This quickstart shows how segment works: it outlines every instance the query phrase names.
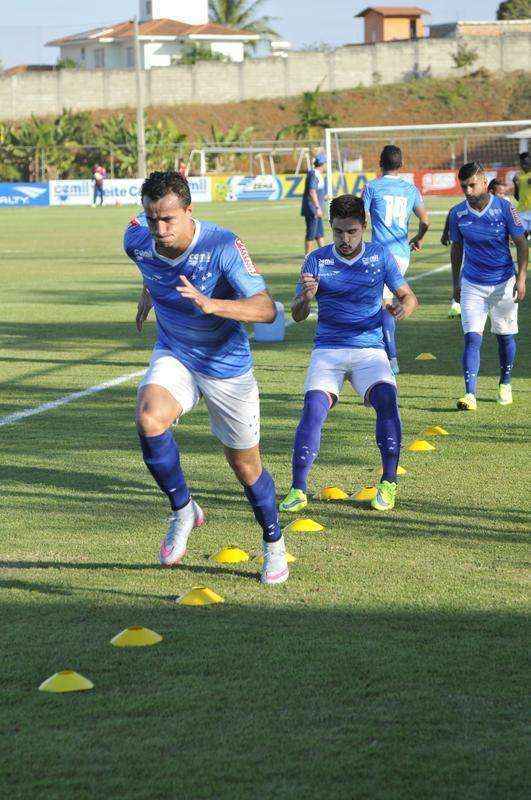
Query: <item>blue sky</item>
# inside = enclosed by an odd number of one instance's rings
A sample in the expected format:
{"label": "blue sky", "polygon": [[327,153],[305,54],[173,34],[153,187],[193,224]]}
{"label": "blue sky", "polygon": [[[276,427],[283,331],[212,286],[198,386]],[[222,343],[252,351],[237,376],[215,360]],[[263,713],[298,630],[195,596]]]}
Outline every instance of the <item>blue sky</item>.
{"label": "blue sky", "polygon": [[[45,41],[99,25],[122,21],[138,12],[138,0],[91,0],[90,5],[83,0],[24,0],[18,0],[3,12],[0,28],[0,58],[6,68],[21,63],[54,63],[59,50],[43,47]],[[324,41],[334,45],[360,41],[362,33],[362,20],[353,20],[354,13],[364,8],[365,4],[351,0],[266,0],[262,12],[279,18],[274,25],[280,34],[297,46],[318,41]],[[431,12],[431,23],[465,20],[481,20],[494,19],[499,0],[459,0],[434,0],[420,5]],[[396,0],[396,5],[413,4]]]}

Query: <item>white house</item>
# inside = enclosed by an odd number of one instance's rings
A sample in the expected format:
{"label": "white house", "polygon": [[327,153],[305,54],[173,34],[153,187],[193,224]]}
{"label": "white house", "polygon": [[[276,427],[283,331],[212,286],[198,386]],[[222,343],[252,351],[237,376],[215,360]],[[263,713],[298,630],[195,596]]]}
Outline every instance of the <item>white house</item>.
{"label": "white house", "polygon": [[[139,0],[139,38],[141,54],[141,65],[143,69],[167,66],[178,62],[182,55],[183,48],[186,44],[195,43],[208,46],[213,53],[218,53],[235,62],[243,62],[245,45],[257,42],[260,38],[259,34],[244,30],[233,29],[208,21],[208,0]],[[129,20],[103,28],[94,29],[47,42],[47,46],[60,47],[60,59],[73,59],[81,68],[94,69],[134,68],[133,22]]]}

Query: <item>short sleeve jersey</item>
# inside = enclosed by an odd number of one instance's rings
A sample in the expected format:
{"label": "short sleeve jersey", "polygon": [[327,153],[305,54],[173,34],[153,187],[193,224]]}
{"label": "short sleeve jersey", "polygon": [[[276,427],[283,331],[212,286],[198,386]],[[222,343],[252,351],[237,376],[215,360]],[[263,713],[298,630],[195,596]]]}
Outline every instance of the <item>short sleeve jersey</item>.
{"label": "short sleeve jersey", "polygon": [[409,220],[414,209],[423,205],[423,199],[417,187],[398,175],[385,175],[367,183],[364,188],[362,194],[366,211],[370,215],[372,228],[372,240],[387,245],[393,254],[401,258],[410,258],[410,249],[408,239]]}
{"label": "short sleeve jersey", "polygon": [[[332,244],[315,250],[306,257],[301,269],[301,274],[311,274],[319,280],[316,297],[318,308],[318,319],[314,348],[383,348],[382,315],[382,295],[385,284],[393,293],[406,283],[393,256],[387,248],[377,243],[364,243],[361,252],[356,258],[349,260],[341,256]],[[300,293],[302,283],[298,282],[296,292]]]}
{"label": "short sleeve jersey", "polygon": [[157,338],[156,347],[169,350],[188,368],[211,377],[226,378],[244,374],[253,366],[247,332],[240,322],[205,314],[176,290],[182,284],[180,278],[183,274],[198,290],[209,297],[232,300],[250,297],[266,289],[264,279],[258,273],[244,244],[235,234],[212,223],[195,221],[195,234],[189,247],[179,258],[169,259],[157,253],[143,213],[132,220],[125,232],[124,243],[125,252],[136,264],[151,295],[157,324]]}
{"label": "short sleeve jersey", "polygon": [[310,190],[316,190],[320,208],[323,210],[326,192],[325,185],[325,179],[321,172],[314,169],[310,169],[307,174],[305,184],[302,200],[301,211],[301,216],[314,216],[317,209],[310,197]]}
{"label": "short sleeve jersey", "polygon": [[466,200],[451,209],[449,229],[451,241],[463,244],[463,258],[461,276],[473,283],[485,285],[495,285],[506,281],[514,275],[514,267],[509,244],[509,237],[526,235],[518,212],[507,199],[491,195],[487,205],[480,213],[472,208]]}

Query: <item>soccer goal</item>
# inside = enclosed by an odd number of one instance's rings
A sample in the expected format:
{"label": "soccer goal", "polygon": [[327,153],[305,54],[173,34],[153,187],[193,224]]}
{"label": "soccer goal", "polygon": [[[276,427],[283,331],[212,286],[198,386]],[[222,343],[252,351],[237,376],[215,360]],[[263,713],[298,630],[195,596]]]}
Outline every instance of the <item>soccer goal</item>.
{"label": "soccer goal", "polygon": [[[381,126],[340,128],[328,128],[325,132],[328,186],[332,188],[328,196],[334,196],[343,192],[356,192],[360,182],[360,173],[370,180],[379,170],[379,154],[386,144],[395,144],[402,149],[404,162],[403,171],[426,191],[433,187],[436,192],[438,183],[443,191],[447,173],[447,190],[451,182],[449,173],[454,172],[464,163],[474,160],[481,161],[485,167],[493,172],[518,168],[518,153],[527,150],[527,140],[530,135],[531,120],[517,120],[468,123],[443,123],[423,125]],[[349,177],[357,175],[357,181]]]}

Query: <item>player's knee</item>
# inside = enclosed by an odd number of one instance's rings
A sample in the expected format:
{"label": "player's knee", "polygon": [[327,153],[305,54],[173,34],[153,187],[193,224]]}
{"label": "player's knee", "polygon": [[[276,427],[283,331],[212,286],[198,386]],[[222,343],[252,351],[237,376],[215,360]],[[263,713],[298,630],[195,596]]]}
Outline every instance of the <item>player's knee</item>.
{"label": "player's knee", "polygon": [[369,397],[369,401],[375,410],[380,413],[388,415],[394,414],[398,410],[396,389],[392,384],[385,382],[381,382],[374,385],[370,390]]}
{"label": "player's knee", "polygon": [[239,482],[245,486],[252,486],[260,476],[262,472],[262,465],[258,447],[247,450],[236,450],[225,446],[225,454],[228,462]]}
{"label": "player's knee", "polygon": [[320,390],[311,390],[305,393],[304,404],[304,416],[317,422],[325,420],[331,407],[335,401],[335,396],[327,392]]}
{"label": "player's knee", "polygon": [[481,348],[482,340],[482,334],[475,332],[469,332],[465,334],[465,344],[467,348],[475,349],[479,350]]}

